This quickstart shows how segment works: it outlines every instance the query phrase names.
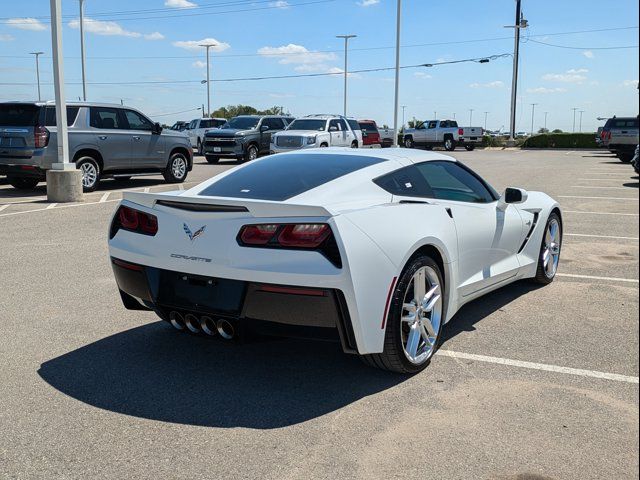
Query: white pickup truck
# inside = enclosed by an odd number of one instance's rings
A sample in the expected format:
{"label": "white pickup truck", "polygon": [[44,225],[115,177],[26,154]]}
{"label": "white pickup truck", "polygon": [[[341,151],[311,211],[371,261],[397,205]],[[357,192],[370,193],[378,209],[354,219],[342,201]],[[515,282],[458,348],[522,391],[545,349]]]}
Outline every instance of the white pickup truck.
{"label": "white pickup truck", "polygon": [[482,127],[459,127],[455,120],[428,120],[417,124],[415,128],[407,128],[404,133],[403,139],[403,143],[406,148],[422,147],[431,148],[438,146],[442,146],[445,150],[450,151],[455,150],[456,146],[463,146],[469,151],[482,144],[483,131]]}
{"label": "white pickup truck", "polygon": [[188,136],[192,147],[198,155],[203,155],[203,149],[205,133],[208,129],[219,128],[227,122],[227,120],[223,118],[201,118],[192,120],[187,126],[184,131]]}

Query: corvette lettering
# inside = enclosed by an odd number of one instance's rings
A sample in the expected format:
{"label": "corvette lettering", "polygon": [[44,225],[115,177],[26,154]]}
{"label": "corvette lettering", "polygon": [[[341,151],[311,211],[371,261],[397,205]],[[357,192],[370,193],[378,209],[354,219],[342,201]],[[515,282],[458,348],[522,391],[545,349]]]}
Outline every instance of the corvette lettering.
{"label": "corvette lettering", "polygon": [[211,263],[213,259],[202,257],[192,256],[173,253],[169,256],[172,258],[198,262]]}

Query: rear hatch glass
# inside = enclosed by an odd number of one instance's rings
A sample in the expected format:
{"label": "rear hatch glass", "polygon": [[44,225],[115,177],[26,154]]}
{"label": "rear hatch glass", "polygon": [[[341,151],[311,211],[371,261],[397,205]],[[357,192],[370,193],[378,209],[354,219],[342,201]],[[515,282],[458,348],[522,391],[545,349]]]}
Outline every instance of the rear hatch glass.
{"label": "rear hatch glass", "polygon": [[250,164],[222,178],[201,191],[198,195],[278,201],[282,201],[295,196],[358,170],[385,161],[379,158],[353,155],[301,154],[273,155],[264,159]]}
{"label": "rear hatch glass", "polygon": [[0,127],[33,127],[37,125],[40,112],[40,107],[33,104],[8,104],[0,104]]}

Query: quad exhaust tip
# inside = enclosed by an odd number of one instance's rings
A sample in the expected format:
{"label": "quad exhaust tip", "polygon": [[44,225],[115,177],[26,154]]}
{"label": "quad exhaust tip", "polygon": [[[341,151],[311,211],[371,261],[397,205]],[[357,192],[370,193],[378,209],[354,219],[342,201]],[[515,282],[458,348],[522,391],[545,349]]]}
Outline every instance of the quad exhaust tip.
{"label": "quad exhaust tip", "polygon": [[177,329],[178,330],[184,330],[185,328],[185,320],[184,318],[179,312],[175,311],[171,311],[169,315],[169,321],[173,327]]}
{"label": "quad exhaust tip", "polygon": [[229,340],[233,338],[235,334],[235,330],[232,324],[228,320],[222,319],[217,320],[217,330],[221,337],[225,339],[225,340]]}
{"label": "quad exhaust tip", "polygon": [[191,314],[187,314],[184,318],[184,324],[189,331],[194,334],[200,333],[200,321],[195,315]]}
{"label": "quad exhaust tip", "polygon": [[200,327],[204,333],[210,336],[216,336],[218,333],[217,325],[215,321],[211,317],[207,316],[200,317]]}

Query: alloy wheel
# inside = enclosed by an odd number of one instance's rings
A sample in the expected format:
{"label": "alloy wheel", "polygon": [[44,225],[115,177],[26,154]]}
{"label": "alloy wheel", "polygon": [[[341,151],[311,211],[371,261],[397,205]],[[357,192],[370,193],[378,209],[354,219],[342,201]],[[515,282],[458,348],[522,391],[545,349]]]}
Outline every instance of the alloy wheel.
{"label": "alloy wheel", "polygon": [[441,287],[438,275],[433,268],[426,266],[418,269],[415,273],[404,294],[400,326],[401,330],[401,340],[405,356],[412,364],[421,364],[427,361],[433,354],[437,344],[442,318],[442,300]]}
{"label": "alloy wheel", "polygon": [[174,158],[171,168],[173,176],[177,179],[181,179],[185,176],[187,168],[186,160],[182,156],[178,156]]}
{"label": "alloy wheel", "polygon": [[93,163],[89,162],[85,162],[80,167],[82,174],[82,183],[84,188],[92,188],[95,184],[97,180],[98,176],[98,172],[96,167]]}
{"label": "alloy wheel", "polygon": [[557,219],[552,218],[548,225],[545,233],[543,253],[543,264],[545,275],[550,279],[554,277],[557,271],[560,254],[560,244],[561,244],[559,223]]}
{"label": "alloy wheel", "polygon": [[248,152],[248,158],[250,161],[255,160],[258,156],[258,152],[256,148],[252,146],[250,146]]}

